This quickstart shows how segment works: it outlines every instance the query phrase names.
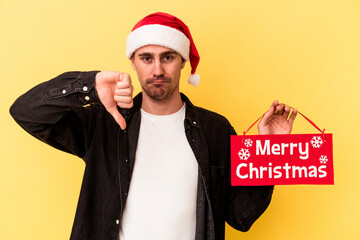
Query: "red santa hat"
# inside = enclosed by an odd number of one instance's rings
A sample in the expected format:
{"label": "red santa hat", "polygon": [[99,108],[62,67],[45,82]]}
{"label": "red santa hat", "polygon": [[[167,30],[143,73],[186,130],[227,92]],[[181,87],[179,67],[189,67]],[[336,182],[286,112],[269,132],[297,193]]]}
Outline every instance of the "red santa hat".
{"label": "red santa hat", "polygon": [[193,40],[188,27],[178,18],[166,13],[158,12],[148,15],[136,24],[127,38],[126,49],[126,55],[129,60],[135,51],[140,48],[147,45],[158,45],[173,49],[181,55],[184,59],[186,61],[190,60],[191,70],[191,74],[188,80],[188,82],[194,86],[198,85],[201,77],[195,72],[198,65],[200,58]]}

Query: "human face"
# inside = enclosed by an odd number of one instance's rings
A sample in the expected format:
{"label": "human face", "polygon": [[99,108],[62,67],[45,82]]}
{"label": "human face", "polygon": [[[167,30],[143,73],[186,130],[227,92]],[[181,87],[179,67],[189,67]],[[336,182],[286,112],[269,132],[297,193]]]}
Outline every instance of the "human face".
{"label": "human face", "polygon": [[172,49],[155,45],[148,45],[136,50],[131,60],[133,68],[136,70],[138,77],[144,93],[152,99],[156,101],[162,101],[170,99],[175,94],[179,94],[179,81],[181,73],[185,63],[180,55]]}

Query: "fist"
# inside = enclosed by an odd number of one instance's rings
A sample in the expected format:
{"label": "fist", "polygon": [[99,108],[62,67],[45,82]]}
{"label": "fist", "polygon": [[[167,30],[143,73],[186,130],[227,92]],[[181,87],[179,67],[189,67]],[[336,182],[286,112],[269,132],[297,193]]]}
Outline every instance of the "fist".
{"label": "fist", "polygon": [[297,110],[295,108],[291,113],[291,108],[282,103],[275,99],[271,105],[269,110],[264,114],[261,120],[258,125],[258,129],[259,135],[274,134],[290,134],[292,129],[295,118],[297,114]]}
{"label": "fist", "polygon": [[122,115],[118,112],[117,106],[124,108],[131,108],[133,105],[132,95],[133,93],[133,88],[129,74],[120,72],[112,71],[102,71],[97,74],[95,80],[95,87],[98,96],[101,102],[109,113],[110,113],[122,129],[126,129],[126,122]]}
{"label": "fist", "polygon": [[126,73],[120,73],[118,79],[119,79],[116,83],[114,94],[114,100],[120,108],[131,108],[133,105],[133,87],[131,81],[130,75]]}

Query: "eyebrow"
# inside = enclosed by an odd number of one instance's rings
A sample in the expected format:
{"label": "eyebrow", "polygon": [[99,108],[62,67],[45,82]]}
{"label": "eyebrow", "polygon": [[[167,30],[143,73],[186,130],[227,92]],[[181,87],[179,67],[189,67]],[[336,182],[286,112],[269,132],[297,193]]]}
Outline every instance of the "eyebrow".
{"label": "eyebrow", "polygon": [[167,51],[160,54],[160,56],[161,58],[167,55],[174,54],[179,54],[175,51]]}
{"label": "eyebrow", "polygon": [[137,55],[140,57],[148,56],[152,56],[152,54],[148,53],[141,53]]}
{"label": "eyebrow", "polygon": [[[172,54],[179,54],[175,51],[169,51],[171,50],[160,53],[160,58],[161,58],[167,55]],[[141,53],[137,55],[140,57],[150,57],[154,55],[152,53],[144,52],[146,53]]]}

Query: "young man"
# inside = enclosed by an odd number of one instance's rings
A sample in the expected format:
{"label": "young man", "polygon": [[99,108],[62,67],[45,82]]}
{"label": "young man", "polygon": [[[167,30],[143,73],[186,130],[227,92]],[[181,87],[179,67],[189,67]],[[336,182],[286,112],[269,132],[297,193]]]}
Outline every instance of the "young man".
{"label": "young man", "polygon": [[[195,73],[199,57],[187,26],[176,17],[163,13],[156,13],[143,18],[134,28],[127,39],[127,55],[138,76],[143,91],[132,100],[133,89],[129,74],[109,71],[97,72],[68,72],[35,87],[17,99],[10,110],[13,117],[26,131],[45,142],[59,149],[76,155],[84,159],[86,167],[71,237],[71,239],[119,239],[123,240],[146,239],[224,239],[225,221],[238,230],[247,231],[253,223],[265,210],[270,203],[273,187],[230,187],[230,135],[236,135],[235,131],[225,118],[217,114],[195,106],[179,90],[180,73],[189,58],[192,68],[191,82],[196,85],[199,79]],[[290,108],[274,101],[269,110],[258,125],[259,134],[289,134],[296,115],[296,110],[290,115]]]}

